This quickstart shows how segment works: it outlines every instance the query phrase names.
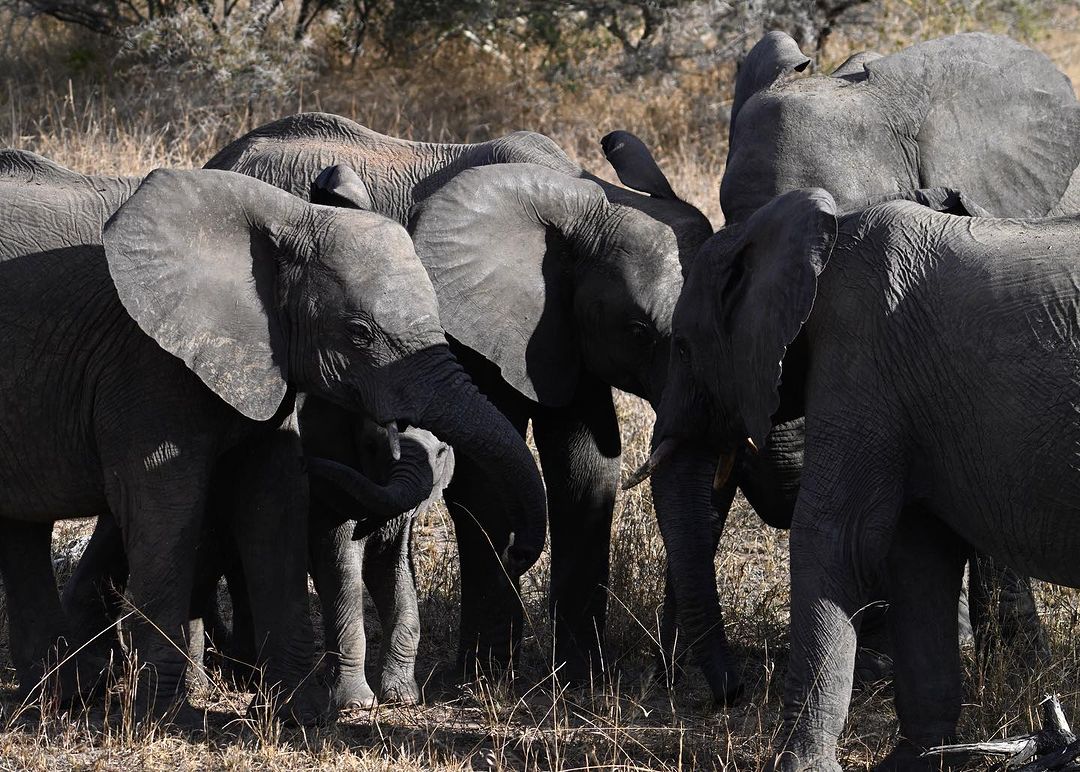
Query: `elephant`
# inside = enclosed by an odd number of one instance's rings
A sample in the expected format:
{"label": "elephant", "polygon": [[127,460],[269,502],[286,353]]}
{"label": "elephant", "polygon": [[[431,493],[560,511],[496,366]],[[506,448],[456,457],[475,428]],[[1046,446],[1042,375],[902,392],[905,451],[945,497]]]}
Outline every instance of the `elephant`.
{"label": "elephant", "polygon": [[[1069,207],[1080,212],[1080,108],[1068,80],[1045,56],[1007,38],[981,34],[963,34],[921,43],[893,55],[855,54],[830,76],[793,77],[811,62],[785,33],[771,32],[753,47],[737,76],[732,112],[731,141],[720,193],[727,224],[738,224],[777,195],[805,186],[827,189],[842,209],[858,207],[914,189],[949,188],[959,194],[965,212],[998,216],[1042,216]],[[738,695],[742,681],[727,649],[714,569],[715,549],[737,487],[768,524],[786,527],[791,521],[803,463],[802,384],[786,378],[782,388],[791,392],[758,454],[740,452],[727,485],[715,493],[696,470],[718,463],[712,450],[688,444],[672,454],[653,476],[653,498],[670,563],[664,625],[667,651],[672,647],[676,615],[683,640],[693,641],[692,656],[703,669],[717,701],[726,702]],[[1005,572],[999,578],[1005,603],[998,609],[1037,640],[1041,633],[1028,583]],[[702,483],[697,491],[686,486],[692,478]]]}
{"label": "elephant", "polygon": [[[410,704],[419,701],[421,694],[415,679],[415,663],[421,631],[410,540],[413,520],[441,495],[453,476],[455,457],[451,447],[426,431],[407,426],[401,434],[401,461],[393,462],[380,427],[367,420],[347,444],[341,431],[329,431],[337,407],[310,395],[299,410],[304,452],[318,457],[308,463],[326,466],[311,481],[311,567],[323,609],[324,639],[330,666],[332,706],[337,709],[372,708],[380,701]],[[361,585],[366,585],[377,609],[381,625],[378,700],[365,675],[366,646]],[[389,491],[391,478],[405,482],[395,487],[400,495],[372,496],[364,485],[357,489],[354,469]],[[393,518],[376,529],[374,525],[388,517]]]}
{"label": "elephant", "polygon": [[[963,218],[901,200],[838,215],[838,203],[823,189],[802,189],[778,197],[746,220],[714,235],[692,267],[674,316],[671,373],[655,426],[659,441],[703,445],[721,458],[720,479],[739,447],[763,444],[777,416],[795,399],[806,416],[805,464],[791,532],[792,642],[776,766],[781,769],[839,769],[834,755],[850,697],[855,637],[864,604],[885,581],[895,650],[895,700],[903,739],[881,768],[918,767],[918,752],[955,735],[962,694],[956,616],[964,564],[973,548],[1028,575],[1075,587],[1080,585],[1067,518],[1080,516],[1080,295],[1080,215],[1035,219]],[[705,465],[687,486],[707,489],[714,470]]]}
{"label": "elephant", "polygon": [[282,685],[282,706],[301,719],[321,710],[310,687],[289,698],[312,666],[311,627],[307,606],[305,484],[292,417],[297,391],[316,395],[348,411],[368,416],[395,438],[398,424],[428,428],[491,471],[493,488],[509,502],[506,527],[518,537],[502,557],[508,574],[519,575],[535,561],[544,545],[546,517],[540,473],[518,434],[478,391],[450,351],[439,318],[436,297],[404,228],[379,215],[309,204],[251,177],[228,172],[156,170],[142,180],[82,176],[29,153],[7,151],[0,158],[0,278],[8,293],[0,321],[0,404],[6,423],[0,446],[0,567],[8,597],[12,652],[23,691],[39,682],[51,647],[70,637],[48,555],[54,520],[108,512],[118,524],[130,569],[128,592],[134,610],[131,646],[151,669],[141,679],[139,712],[184,704],[182,638],[192,588],[196,546],[219,466],[231,464],[229,486],[240,509],[230,515],[248,582],[256,631],[267,641],[266,683]]}
{"label": "elephant", "polygon": [[[452,348],[480,388],[523,435],[531,421],[546,485],[551,537],[551,586],[549,598],[560,678],[581,684],[602,673],[610,533],[621,450],[612,386],[657,403],[665,380],[671,314],[682,283],[682,265],[713,232],[708,218],[677,196],[642,140],[624,131],[611,132],[600,143],[624,187],[604,182],[573,163],[551,139],[525,131],[477,144],[422,143],[387,137],[339,116],[303,113],[260,127],[221,150],[206,166],[250,174],[312,201],[372,209],[407,225],[436,290],[441,318]],[[495,556],[508,542],[508,532],[477,528],[500,503],[491,500],[473,464],[459,456],[446,500],[454,521],[461,566],[462,604],[455,678],[483,670],[502,672],[520,643],[524,618],[517,586],[503,573]]]}

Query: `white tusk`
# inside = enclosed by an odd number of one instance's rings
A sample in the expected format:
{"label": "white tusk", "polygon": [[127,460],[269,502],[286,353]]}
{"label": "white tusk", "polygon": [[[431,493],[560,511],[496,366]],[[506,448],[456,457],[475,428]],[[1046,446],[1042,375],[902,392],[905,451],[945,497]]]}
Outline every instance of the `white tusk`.
{"label": "white tusk", "polygon": [[626,491],[635,487],[651,476],[656,469],[669,458],[678,446],[678,440],[674,438],[667,438],[655,449],[645,463],[628,478],[622,485],[622,490]]}
{"label": "white tusk", "polygon": [[746,439],[746,442],[751,451],[756,455],[760,452],[758,447],[752,438],[748,436]]}
{"label": "white tusk", "polygon": [[396,421],[389,421],[384,427],[388,435],[389,446],[392,458],[395,462],[400,460],[401,456],[400,438]]}

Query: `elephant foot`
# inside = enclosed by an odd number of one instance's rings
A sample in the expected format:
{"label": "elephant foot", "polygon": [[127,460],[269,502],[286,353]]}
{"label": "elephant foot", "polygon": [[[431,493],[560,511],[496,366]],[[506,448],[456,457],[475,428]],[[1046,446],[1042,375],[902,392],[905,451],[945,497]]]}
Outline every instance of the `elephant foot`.
{"label": "elephant foot", "polygon": [[[874,772],[938,772],[949,768],[940,755],[924,757],[920,748],[910,741],[904,740],[897,745],[883,761],[874,767]],[[943,743],[932,743],[932,745],[945,744]]]}
{"label": "elephant foot", "polygon": [[855,684],[863,688],[867,688],[878,685],[882,682],[891,682],[893,675],[893,661],[889,655],[865,646],[860,646],[856,652],[854,667]]}
{"label": "elephant foot", "polygon": [[331,695],[325,687],[313,681],[307,681],[294,691],[287,693],[279,689],[273,690],[269,697],[265,694],[257,693],[249,705],[247,712],[248,716],[258,721],[266,720],[269,712],[277,720],[288,726],[306,727],[330,725],[336,718],[337,712],[331,701]]}
{"label": "elephant foot", "polygon": [[362,674],[358,677],[349,677],[339,676],[333,684],[331,703],[336,710],[369,710],[375,708],[378,704],[378,699]]}
{"label": "elephant foot", "polygon": [[402,705],[414,705],[421,702],[421,694],[420,689],[414,677],[410,674],[394,673],[384,673],[381,684],[380,697],[382,703],[394,703]]}
{"label": "elephant foot", "polygon": [[767,772],[841,772],[841,767],[835,756],[835,753],[822,753],[787,749],[777,754],[765,768]]}
{"label": "elephant foot", "polygon": [[744,691],[744,686],[738,673],[730,667],[725,667],[721,670],[712,672],[705,668],[705,676],[713,695],[713,700],[715,705],[722,708],[734,705],[742,695]]}
{"label": "elephant foot", "polygon": [[607,678],[603,653],[595,641],[589,647],[580,647],[566,641],[561,643],[556,641],[554,662],[559,663],[557,671],[559,681],[574,688],[585,688],[605,682]]}

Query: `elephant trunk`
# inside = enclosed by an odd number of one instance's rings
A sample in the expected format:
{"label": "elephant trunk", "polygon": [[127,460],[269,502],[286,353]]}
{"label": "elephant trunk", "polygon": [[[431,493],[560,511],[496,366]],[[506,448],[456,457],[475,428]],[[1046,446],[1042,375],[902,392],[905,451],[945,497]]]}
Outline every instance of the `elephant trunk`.
{"label": "elephant trunk", "polygon": [[480,524],[485,527],[505,524],[512,535],[508,545],[495,544],[508,573],[515,578],[529,569],[537,560],[543,548],[546,536],[546,495],[536,463],[522,437],[508,420],[481,394],[448,350],[444,360],[433,367],[428,364],[423,375],[418,372],[411,388],[417,390],[419,384],[429,383],[435,385],[426,403],[420,406],[410,422],[433,433],[453,447],[455,454],[467,456],[488,474],[494,495],[502,500],[509,522],[504,524]]}
{"label": "elephant trunk", "polygon": [[741,690],[740,680],[729,653],[718,595],[714,563],[715,546],[713,532],[718,515],[712,501],[713,482],[718,460],[717,454],[690,443],[682,443],[652,475],[652,485],[655,511],[670,563],[669,572],[675,597],[680,634],[690,647],[694,660],[703,670],[717,702],[726,704],[734,700]]}
{"label": "elephant trunk", "polygon": [[[401,462],[394,464],[386,484],[380,485],[364,474],[348,466],[329,459],[314,457],[306,458],[308,474],[337,486],[361,508],[357,513],[353,507],[348,507],[341,513],[357,520],[353,538],[360,539],[370,534],[392,519],[419,506],[431,495],[434,481],[426,455],[422,449],[413,449],[407,446]],[[334,502],[335,497],[327,494],[317,482],[312,486],[314,494],[336,509],[342,510]]]}

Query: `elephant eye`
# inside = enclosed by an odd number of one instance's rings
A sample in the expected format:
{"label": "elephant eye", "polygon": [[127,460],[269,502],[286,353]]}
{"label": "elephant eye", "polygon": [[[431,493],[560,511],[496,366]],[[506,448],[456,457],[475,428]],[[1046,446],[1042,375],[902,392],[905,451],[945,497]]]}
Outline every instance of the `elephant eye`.
{"label": "elephant eye", "polygon": [[640,346],[651,345],[654,341],[654,337],[650,328],[646,323],[639,321],[632,321],[628,328],[628,333],[635,343]]}
{"label": "elephant eye", "polygon": [[360,318],[356,318],[348,321],[347,326],[348,332],[355,343],[362,346],[371,344],[375,338],[375,333],[373,328],[367,320]]}

